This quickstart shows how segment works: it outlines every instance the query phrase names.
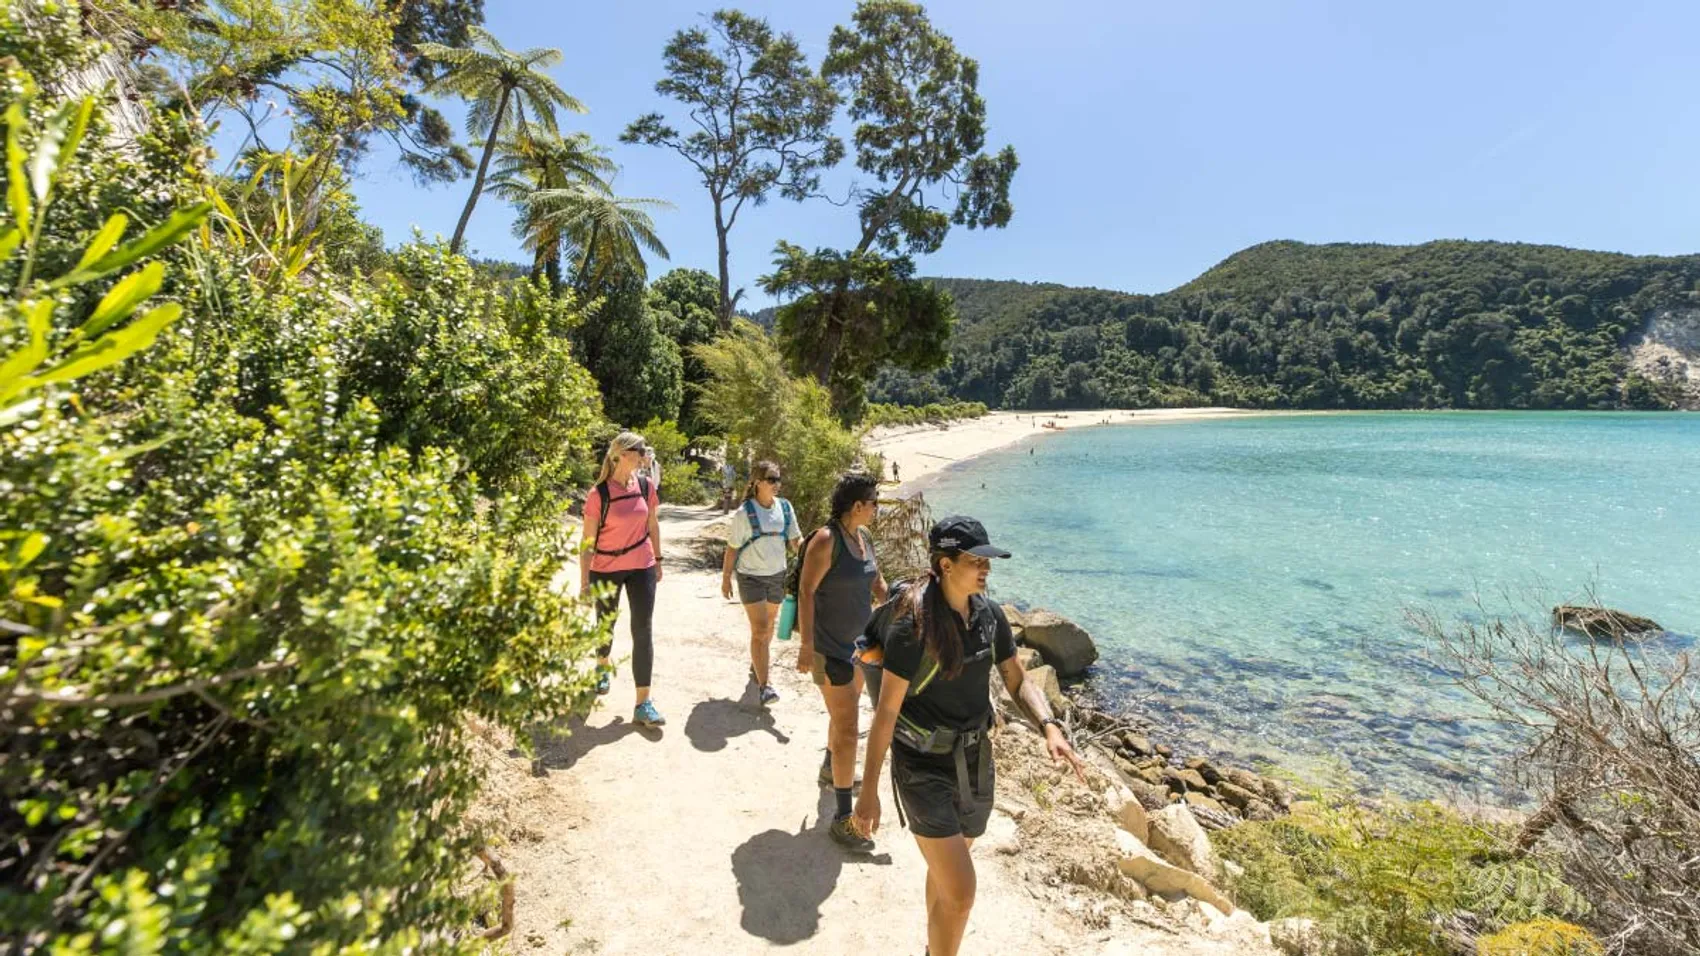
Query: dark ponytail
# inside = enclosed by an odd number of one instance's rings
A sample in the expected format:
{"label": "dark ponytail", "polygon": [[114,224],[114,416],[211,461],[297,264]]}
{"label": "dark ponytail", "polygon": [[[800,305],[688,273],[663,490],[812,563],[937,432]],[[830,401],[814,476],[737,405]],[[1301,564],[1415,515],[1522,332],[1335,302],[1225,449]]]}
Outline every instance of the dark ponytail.
{"label": "dark ponytail", "polygon": [[956,555],[934,550],[930,556],[929,571],[914,578],[907,585],[900,614],[911,617],[915,623],[915,633],[926,651],[938,662],[941,676],[951,680],[961,674],[965,655],[964,638],[956,615],[944,602],[942,583],[942,560]]}

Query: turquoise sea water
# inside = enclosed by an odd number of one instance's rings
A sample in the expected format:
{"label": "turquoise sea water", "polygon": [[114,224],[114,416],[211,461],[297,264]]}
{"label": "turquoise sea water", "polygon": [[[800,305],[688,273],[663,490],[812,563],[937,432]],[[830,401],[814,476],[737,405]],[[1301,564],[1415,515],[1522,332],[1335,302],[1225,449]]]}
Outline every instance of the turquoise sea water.
{"label": "turquoise sea water", "polygon": [[1084,624],[1099,642],[1101,659],[1087,683],[1091,695],[1148,712],[1187,746],[1252,763],[1265,760],[1303,770],[1346,765],[1360,786],[1422,796],[1469,793],[1506,800],[1515,791],[1481,789],[1479,780],[1511,752],[1510,735],[1487,720],[1425,659],[1423,642],[1407,624],[1407,609],[1428,609],[1449,620],[1481,619],[1478,596],[1490,614],[1542,615],[1552,604],[1597,594],[1602,603],[1653,618],[1674,632],[1663,643],[1682,649],[1700,632],[1700,416],[1675,414],[1389,413],[1273,417],[1072,430],[994,452],[943,474],[924,490],[935,514],[973,513],[1016,558],[995,567],[991,589],[1001,601],[1048,607]]}

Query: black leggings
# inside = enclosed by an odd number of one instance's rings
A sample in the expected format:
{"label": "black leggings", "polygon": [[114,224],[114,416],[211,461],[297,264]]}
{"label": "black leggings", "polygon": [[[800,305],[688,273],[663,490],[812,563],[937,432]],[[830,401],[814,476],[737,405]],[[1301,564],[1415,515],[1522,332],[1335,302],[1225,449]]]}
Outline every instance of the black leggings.
{"label": "black leggings", "polygon": [[[613,590],[597,602],[598,622],[604,617],[617,614],[620,593],[624,589],[632,616],[630,629],[633,639],[632,667],[635,686],[642,688],[650,686],[653,662],[652,620],[655,603],[657,566],[644,569],[603,573],[592,571],[589,575],[590,584],[608,583],[613,585]],[[598,648],[598,658],[608,658],[612,650],[612,633],[609,641]]]}

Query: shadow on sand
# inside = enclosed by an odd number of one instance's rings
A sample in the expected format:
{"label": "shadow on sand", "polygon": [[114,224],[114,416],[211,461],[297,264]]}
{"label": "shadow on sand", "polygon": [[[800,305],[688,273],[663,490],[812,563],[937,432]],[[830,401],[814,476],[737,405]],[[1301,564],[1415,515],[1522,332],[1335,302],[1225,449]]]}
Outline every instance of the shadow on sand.
{"label": "shadow on sand", "polygon": [[734,850],[731,860],[742,911],[740,924],[747,933],[785,946],[812,938],[819,930],[821,904],[833,893],[844,865],[891,865],[890,854],[856,855],[834,843],[827,832],[834,808],[832,790],[823,788],[813,826],[805,819],[795,834],[774,828],[755,835]]}

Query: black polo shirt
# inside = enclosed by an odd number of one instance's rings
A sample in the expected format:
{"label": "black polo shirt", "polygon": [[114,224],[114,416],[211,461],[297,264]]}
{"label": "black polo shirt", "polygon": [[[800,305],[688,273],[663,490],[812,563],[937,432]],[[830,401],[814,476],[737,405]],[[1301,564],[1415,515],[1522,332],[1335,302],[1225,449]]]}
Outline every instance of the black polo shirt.
{"label": "black polo shirt", "polygon": [[[966,623],[942,600],[942,595],[929,585],[928,609],[934,620],[956,628],[963,636],[965,666],[955,678],[947,678],[941,670],[919,695],[906,697],[902,707],[903,716],[924,727],[946,727],[959,730],[977,729],[989,719],[992,705],[989,686],[991,668],[1016,655],[1012,630],[1002,610],[981,593],[970,598],[970,616]],[[884,670],[913,683],[921,675],[924,646],[917,633],[913,616],[904,613],[892,622],[884,637]]]}

